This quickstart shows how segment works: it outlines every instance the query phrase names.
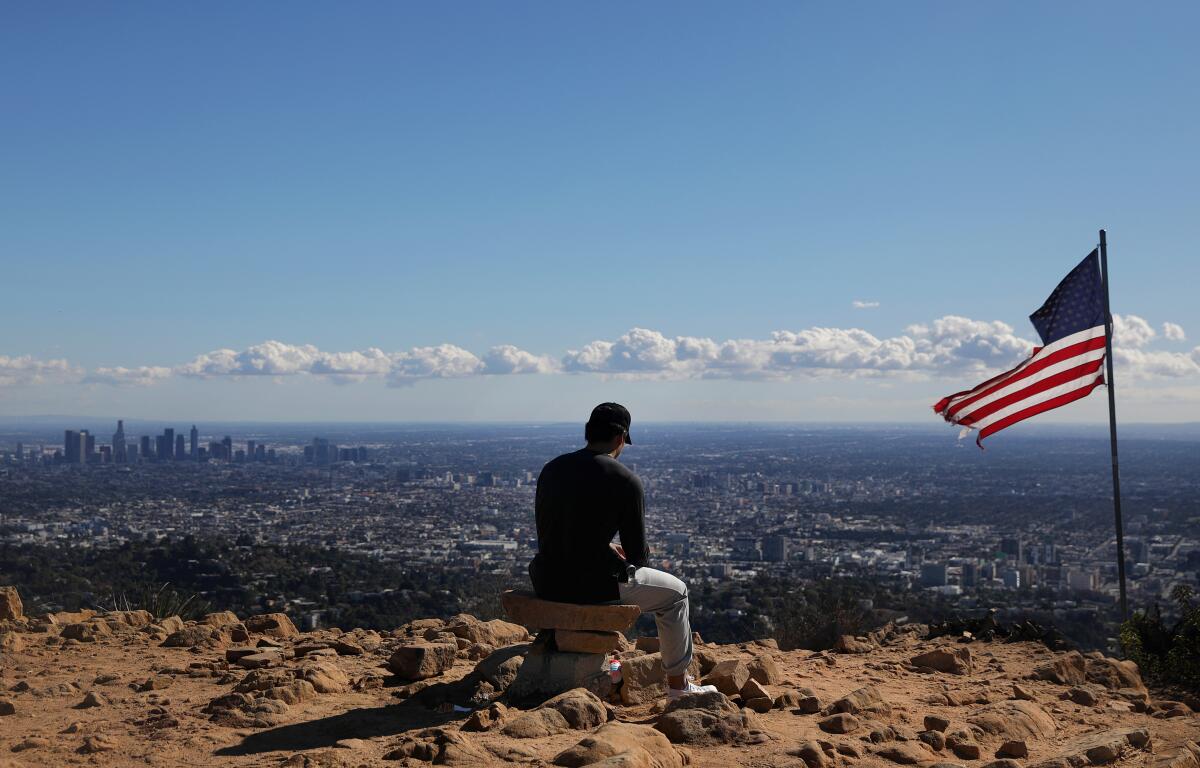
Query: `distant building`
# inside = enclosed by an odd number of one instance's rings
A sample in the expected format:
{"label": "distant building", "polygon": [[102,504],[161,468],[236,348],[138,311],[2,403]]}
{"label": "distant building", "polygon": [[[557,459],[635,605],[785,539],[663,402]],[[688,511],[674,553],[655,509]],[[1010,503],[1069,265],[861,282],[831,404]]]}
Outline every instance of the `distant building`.
{"label": "distant building", "polygon": [[193,424],[190,431],[190,455],[193,460],[199,460],[199,436],[197,427]]}
{"label": "distant building", "polygon": [[256,440],[248,440],[246,449],[245,450],[245,459],[252,462],[256,460]]}
{"label": "distant building", "polygon": [[782,563],[788,561],[788,547],[789,543],[787,537],[780,535],[773,535],[765,538],[763,542],[763,559],[768,562]]}
{"label": "distant building", "polygon": [[750,536],[736,536],[734,539],[733,552],[733,559],[737,560],[752,561],[756,562],[761,560],[761,552],[759,548],[759,541],[756,537]]}
{"label": "distant building", "polygon": [[947,585],[947,567],[945,563],[927,562],[921,565],[920,575],[921,587],[941,587]]}
{"label": "distant building", "polygon": [[90,463],[96,461],[96,451],[95,436],[85,429],[81,433],[84,437],[84,463]]}
{"label": "distant building", "polygon": [[123,420],[118,420],[117,429],[112,438],[112,458],[114,462],[124,464],[127,460],[125,433],[123,427]]}
{"label": "distant building", "polygon": [[175,452],[175,448],[177,444],[175,438],[175,432],[173,428],[166,428],[163,435],[164,439],[165,451],[161,453],[159,458],[162,460],[171,460]]}
{"label": "distant building", "polygon": [[175,439],[175,449],[174,454],[176,460],[183,461],[187,459],[187,447],[185,443],[185,439],[183,434],[178,434]]}
{"label": "distant building", "polygon": [[1000,553],[1008,559],[1013,560],[1018,563],[1024,562],[1022,542],[1020,537],[1003,537],[1000,543]]}
{"label": "distant building", "polygon": [[83,462],[86,454],[86,442],[87,436],[86,432],[82,432],[71,430],[66,430],[64,437],[63,459],[65,463],[77,464]]}
{"label": "distant building", "polygon": [[979,577],[977,566],[975,562],[964,562],[961,567],[961,575],[960,584],[965,588],[971,588],[977,586]]}
{"label": "distant building", "polygon": [[226,461],[232,461],[233,457],[233,446],[231,437],[226,435],[221,442],[223,454],[222,458]]}

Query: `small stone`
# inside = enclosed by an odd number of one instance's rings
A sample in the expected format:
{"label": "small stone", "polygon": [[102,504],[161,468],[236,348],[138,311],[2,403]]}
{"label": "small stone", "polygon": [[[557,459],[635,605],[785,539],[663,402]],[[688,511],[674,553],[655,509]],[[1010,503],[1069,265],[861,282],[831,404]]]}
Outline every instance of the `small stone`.
{"label": "small stone", "polygon": [[1082,706],[1095,706],[1099,703],[1099,699],[1096,694],[1086,688],[1078,687],[1073,687],[1064,694],[1064,698]]}
{"label": "small stone", "polygon": [[979,744],[968,741],[957,741],[952,745],[952,750],[955,755],[961,759],[968,760],[976,760],[980,758],[982,754],[982,750]]}
{"label": "small stone", "polygon": [[93,754],[101,752],[110,751],[116,749],[118,745],[114,738],[106,734],[96,734],[84,737],[84,742],[79,751],[84,754]]}
{"label": "small stone", "polygon": [[852,733],[860,727],[861,723],[855,716],[848,713],[843,712],[831,715],[824,718],[818,722],[818,727],[822,730],[829,733],[840,734]]}
{"label": "small stone", "polygon": [[109,703],[105,697],[96,691],[90,691],[84,698],[80,704],[76,705],[77,709],[104,707]]}
{"label": "small stone", "polygon": [[507,724],[501,729],[501,733],[511,738],[540,738],[566,732],[570,727],[563,715],[554,709],[536,709],[522,714]]}
{"label": "small stone", "polygon": [[771,692],[756,680],[750,679],[744,684],[740,690],[740,694],[743,700],[747,701],[758,698],[766,698],[773,702],[774,697]]}
{"label": "small stone", "polygon": [[1026,758],[1029,754],[1027,743],[1023,740],[1010,740],[1002,743],[995,753],[996,758]]}
{"label": "small stone", "polygon": [[272,666],[281,663],[282,657],[278,651],[271,650],[271,651],[258,652],[242,656],[236,659],[235,664],[245,669],[255,669]]}
{"label": "small stone", "polygon": [[771,698],[767,697],[754,697],[756,698],[744,699],[746,707],[758,713],[764,713],[768,712],[773,708],[774,704]]}
{"label": "small stone", "polygon": [[808,768],[824,768],[833,764],[833,761],[828,758],[823,750],[817,742],[813,741],[808,741],[803,743],[798,747],[787,751],[787,754],[801,758]]}
{"label": "small stone", "polygon": [[11,747],[11,752],[21,752],[36,749],[46,748],[50,746],[50,742],[47,738],[33,736],[26,738],[22,741],[15,744]]}
{"label": "small stone", "polygon": [[941,731],[935,730],[928,730],[921,732],[918,736],[919,740],[928,745],[935,751],[940,751],[944,749],[946,744],[946,740],[944,735]]}
{"label": "small stone", "polygon": [[11,700],[0,698],[0,716],[10,716],[16,714],[16,709],[14,704]]}
{"label": "small stone", "polygon": [[944,732],[950,726],[950,721],[946,718],[935,715],[925,715],[923,723],[926,730],[933,731]]}
{"label": "small stone", "polygon": [[1034,694],[1029,689],[1015,682],[1012,685],[1012,691],[1013,697],[1019,700],[1032,701],[1036,701]]}
{"label": "small stone", "polygon": [[821,706],[819,698],[815,696],[805,696],[800,698],[794,711],[797,714],[815,714],[821,711]]}

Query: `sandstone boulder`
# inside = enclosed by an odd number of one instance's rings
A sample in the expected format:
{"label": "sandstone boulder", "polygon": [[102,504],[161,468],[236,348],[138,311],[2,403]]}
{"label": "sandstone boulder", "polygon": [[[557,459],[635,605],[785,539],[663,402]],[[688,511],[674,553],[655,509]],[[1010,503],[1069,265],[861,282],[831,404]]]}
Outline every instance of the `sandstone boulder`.
{"label": "sandstone boulder", "polygon": [[961,675],[965,675],[974,673],[974,667],[970,650],[964,645],[948,646],[934,649],[911,658],[910,663],[917,667],[932,669],[942,672]]}
{"label": "sandstone boulder", "polygon": [[730,659],[719,662],[702,680],[702,685],[714,685],[719,691],[727,696],[738,695],[743,687],[750,678],[749,670],[745,662],[739,659]]}
{"label": "sandstone boulder", "polygon": [[841,713],[858,714],[863,713],[887,716],[891,711],[890,705],[884,701],[878,689],[873,686],[866,686],[836,700],[825,709],[827,714]]}
{"label": "sandstone boulder", "polygon": [[1084,657],[1078,651],[1058,655],[1052,660],[1035,668],[1029,676],[1033,679],[1047,680],[1063,685],[1080,685],[1086,682],[1086,665]]}
{"label": "sandstone boulder", "polygon": [[604,632],[580,630],[560,630],[555,630],[555,644],[560,651],[582,653],[609,653],[622,650],[625,645],[624,636],[618,632]]}
{"label": "sandstone boulder", "polygon": [[312,662],[305,665],[295,672],[300,679],[308,681],[319,694],[343,693],[349,689],[350,681],[348,677],[336,664],[325,662]]}
{"label": "sandstone boulder", "polygon": [[743,742],[748,736],[747,722],[740,709],[719,692],[710,692],[679,697],[669,703],[654,727],[666,735],[671,742],[695,745],[732,744]]}
{"label": "sandstone boulder", "polygon": [[200,619],[198,623],[208,626],[221,627],[229,627],[241,624],[240,620],[232,611],[210,612]]}
{"label": "sandstone boulder", "polygon": [[523,712],[502,728],[501,733],[511,738],[541,738],[565,732],[571,728],[563,715],[555,709],[548,709],[540,708],[531,711]]}
{"label": "sandstone boulder", "polygon": [[1085,659],[1085,673],[1087,680],[1111,690],[1130,689],[1145,692],[1146,688],[1140,674],[1139,668],[1135,662],[1128,660],[1122,660],[1106,657],[1102,657],[1098,659]]}
{"label": "sandstone boulder", "polygon": [[170,634],[162,643],[162,647],[192,647],[223,648],[227,642],[225,634],[218,628],[200,625],[186,626]]}
{"label": "sandstone boulder", "polygon": [[515,679],[529,649],[529,645],[518,645],[493,651],[477,663],[472,674],[489,683],[497,691],[505,691]]}
{"label": "sandstone boulder", "polygon": [[829,715],[818,721],[818,727],[827,733],[842,734],[852,733],[861,727],[861,723],[853,714],[842,712]]}
{"label": "sandstone boulder", "polygon": [[782,683],[784,678],[773,656],[769,654],[760,654],[747,664],[750,678],[764,685],[778,685]]}
{"label": "sandstone boulder", "polygon": [[612,768],[683,768],[688,762],[662,733],[648,726],[614,722],[604,724],[595,732],[553,758],[552,765],[575,768],[599,764]]}
{"label": "sandstone boulder", "polygon": [[482,621],[468,614],[460,614],[449,621],[445,629],[457,637],[464,639],[471,643],[480,643],[500,647],[528,640],[529,636],[525,627],[498,619]]}
{"label": "sandstone boulder", "polygon": [[387,662],[388,669],[400,678],[408,680],[419,680],[436,676],[453,666],[458,650],[456,645],[448,643],[420,643],[397,647]]}
{"label": "sandstone boulder", "polygon": [[642,613],[636,605],[580,605],[542,600],[527,591],[507,590],[501,596],[501,601],[507,615],[519,624],[539,629],[558,629],[625,632]]}
{"label": "sandstone boulder", "polygon": [[911,742],[889,744],[882,748],[876,750],[875,754],[882,758],[901,765],[912,765],[930,761],[933,757],[931,753]]}
{"label": "sandstone boulder", "polygon": [[[667,692],[666,680],[660,653],[653,653],[630,657],[622,657],[622,675],[623,681],[620,691],[621,702],[627,705],[634,705],[665,697]],[[698,672],[698,662],[694,659],[688,671],[695,677]]]}
{"label": "sandstone boulder", "polygon": [[841,635],[836,642],[834,646],[834,650],[841,653],[852,654],[864,654],[873,652],[877,646],[865,639],[860,639],[850,635]]}
{"label": "sandstone boulder", "polygon": [[296,637],[300,634],[288,616],[283,613],[270,613],[248,617],[244,623],[245,628],[252,633],[261,634],[280,639],[287,639]]}
{"label": "sandstone boulder", "polygon": [[578,730],[590,730],[608,720],[608,710],[600,699],[593,693],[583,688],[578,688],[563,693],[548,700],[541,705],[541,709],[552,709],[562,715],[570,728]]}
{"label": "sandstone boulder", "polygon": [[1044,739],[1053,735],[1057,729],[1054,719],[1036,703],[1020,700],[1005,700],[982,708],[967,716],[967,721],[987,734],[1007,740]]}
{"label": "sandstone boulder", "polygon": [[24,650],[25,644],[18,633],[14,632],[2,632],[0,635],[0,653],[16,653]]}
{"label": "sandstone boulder", "polygon": [[16,587],[10,586],[2,586],[0,589],[0,621],[19,621],[23,619],[23,605],[20,596]]}

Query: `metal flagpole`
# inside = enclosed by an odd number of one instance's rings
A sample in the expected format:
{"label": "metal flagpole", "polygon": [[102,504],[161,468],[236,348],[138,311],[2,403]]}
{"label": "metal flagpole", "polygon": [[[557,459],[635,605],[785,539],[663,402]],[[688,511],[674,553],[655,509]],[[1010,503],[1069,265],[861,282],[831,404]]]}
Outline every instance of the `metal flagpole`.
{"label": "metal flagpole", "polygon": [[1112,346],[1113,322],[1110,309],[1109,288],[1109,274],[1107,262],[1106,232],[1102,228],[1099,232],[1099,243],[1104,299],[1106,331],[1106,363],[1107,369],[1106,388],[1108,392],[1112,478],[1117,549],[1120,605],[1122,620],[1128,620],[1128,612],[1126,592],[1125,559],[1121,506],[1115,409],[1114,370]]}

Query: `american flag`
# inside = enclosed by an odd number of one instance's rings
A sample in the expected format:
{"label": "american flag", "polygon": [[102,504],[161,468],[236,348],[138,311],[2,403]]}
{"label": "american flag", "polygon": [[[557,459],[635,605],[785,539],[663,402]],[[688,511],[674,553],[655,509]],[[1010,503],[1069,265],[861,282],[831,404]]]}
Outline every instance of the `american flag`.
{"label": "american flag", "polygon": [[1082,398],[1104,382],[1103,369],[1107,337],[1104,292],[1097,249],[1092,251],[1062,280],[1042,306],[1029,317],[1044,343],[1018,366],[969,390],[947,396],[932,407],[950,423],[978,431],[976,442],[980,447],[983,439],[1016,423]]}

